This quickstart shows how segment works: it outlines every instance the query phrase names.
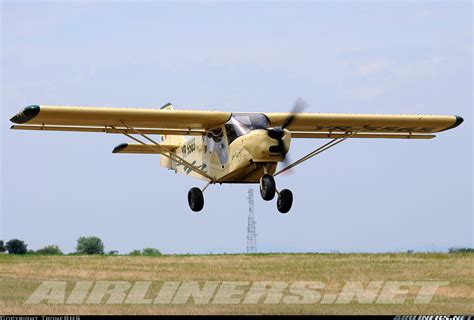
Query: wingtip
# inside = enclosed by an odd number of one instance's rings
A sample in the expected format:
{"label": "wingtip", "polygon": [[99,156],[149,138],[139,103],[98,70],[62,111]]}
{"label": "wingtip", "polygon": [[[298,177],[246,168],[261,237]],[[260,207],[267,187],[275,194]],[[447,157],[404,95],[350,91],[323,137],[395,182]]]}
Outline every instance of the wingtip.
{"label": "wingtip", "polygon": [[461,125],[464,121],[464,120],[461,116],[455,115],[456,120],[455,120],[454,124],[449,127],[446,129],[444,130],[448,130],[453,129]]}
{"label": "wingtip", "polygon": [[455,118],[456,116],[456,121],[454,127],[456,127],[462,124],[464,121],[463,117],[456,115]]}
{"label": "wingtip", "polygon": [[11,118],[10,121],[14,123],[19,124],[25,123],[31,120],[39,114],[40,110],[40,106],[38,105],[31,105],[26,107],[22,110],[22,111]]}
{"label": "wingtip", "polygon": [[123,143],[117,146],[113,149],[112,153],[118,153],[120,152],[127,147],[128,147],[128,143]]}
{"label": "wingtip", "polygon": [[461,125],[464,121],[463,117],[456,115],[454,115],[455,119],[455,122],[450,126],[445,129],[444,129],[440,131],[445,131],[456,128],[457,127]]}

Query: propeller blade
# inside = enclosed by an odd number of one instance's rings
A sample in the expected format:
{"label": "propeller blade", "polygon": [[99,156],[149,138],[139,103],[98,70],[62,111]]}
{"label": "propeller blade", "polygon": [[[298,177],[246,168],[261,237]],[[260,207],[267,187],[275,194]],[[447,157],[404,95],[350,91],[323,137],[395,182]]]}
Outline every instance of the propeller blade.
{"label": "propeller blade", "polygon": [[[283,168],[289,165],[291,162],[288,150],[285,150],[285,145],[284,147],[283,139],[281,139],[277,142],[279,142],[279,148],[281,155],[283,159],[282,164]],[[287,171],[284,172],[286,173],[291,174],[292,169]]]}
{"label": "propeller blade", "polygon": [[297,114],[302,112],[303,110],[307,108],[307,104],[302,98],[298,98],[295,102],[290,112],[290,114],[284,121],[281,127],[284,129],[285,128],[289,126],[296,118]]}
{"label": "propeller blade", "polygon": [[[290,114],[284,121],[280,129],[284,129],[292,124],[296,118],[298,114],[299,113],[300,113],[308,107],[307,103],[301,98],[298,98],[293,105],[292,110],[291,108]],[[283,168],[288,166],[291,162],[287,152],[284,151],[283,141],[279,138],[279,144],[283,159],[282,163],[283,167]],[[285,172],[286,173],[291,174],[292,169]]]}
{"label": "propeller blade", "polygon": [[[309,106],[302,98],[298,98],[293,105],[288,117],[284,119],[283,124],[279,127],[275,127],[271,129],[267,129],[267,134],[272,138],[278,141],[279,150],[281,155],[283,159],[282,163],[285,168],[290,162],[289,158],[287,155],[288,152],[285,150],[283,141],[284,129],[292,124],[296,118],[298,113],[300,113]],[[285,172],[291,172],[289,170]]]}

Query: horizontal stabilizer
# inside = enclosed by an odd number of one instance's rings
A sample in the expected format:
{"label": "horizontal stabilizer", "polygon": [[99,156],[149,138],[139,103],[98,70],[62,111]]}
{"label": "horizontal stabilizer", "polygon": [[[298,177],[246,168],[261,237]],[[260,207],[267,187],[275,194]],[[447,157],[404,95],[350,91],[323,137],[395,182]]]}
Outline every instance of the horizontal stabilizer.
{"label": "horizontal stabilizer", "polygon": [[113,153],[118,153],[141,154],[159,154],[165,152],[172,152],[180,146],[177,144],[162,143],[158,145],[150,144],[149,145],[135,144],[122,143],[113,149]]}

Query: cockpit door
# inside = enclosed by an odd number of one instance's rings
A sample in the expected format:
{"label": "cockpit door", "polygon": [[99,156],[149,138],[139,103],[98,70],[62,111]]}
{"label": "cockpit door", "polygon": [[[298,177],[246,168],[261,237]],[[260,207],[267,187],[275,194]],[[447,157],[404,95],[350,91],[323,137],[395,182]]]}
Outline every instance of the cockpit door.
{"label": "cockpit door", "polygon": [[209,167],[215,170],[224,170],[228,162],[228,148],[227,137],[224,130],[224,126],[217,128],[210,131],[203,138],[205,154],[205,158],[207,161]]}

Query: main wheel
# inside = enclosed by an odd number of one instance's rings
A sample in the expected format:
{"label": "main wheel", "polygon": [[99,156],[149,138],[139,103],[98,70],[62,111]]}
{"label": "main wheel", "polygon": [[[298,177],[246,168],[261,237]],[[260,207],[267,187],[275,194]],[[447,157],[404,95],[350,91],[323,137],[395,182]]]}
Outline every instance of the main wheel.
{"label": "main wheel", "polygon": [[204,199],[202,191],[198,188],[194,187],[189,190],[188,195],[188,202],[190,207],[192,211],[198,212],[202,210],[204,205]]}
{"label": "main wheel", "polygon": [[278,211],[284,214],[290,211],[293,201],[293,195],[291,191],[287,189],[285,189],[280,191],[277,201],[277,205]]}
{"label": "main wheel", "polygon": [[261,177],[260,182],[260,192],[261,196],[264,200],[269,201],[273,199],[275,195],[276,189],[274,177],[268,174],[265,174]]}

